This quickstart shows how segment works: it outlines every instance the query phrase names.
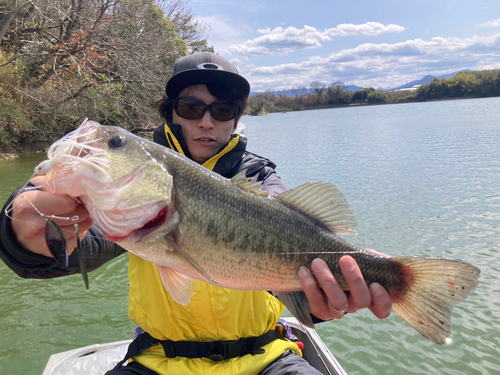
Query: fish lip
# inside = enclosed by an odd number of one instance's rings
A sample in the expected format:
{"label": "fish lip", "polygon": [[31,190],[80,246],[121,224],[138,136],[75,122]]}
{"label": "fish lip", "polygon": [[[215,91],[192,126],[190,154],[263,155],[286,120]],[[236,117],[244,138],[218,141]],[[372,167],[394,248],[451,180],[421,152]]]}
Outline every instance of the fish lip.
{"label": "fish lip", "polygon": [[127,234],[129,235],[123,236],[112,236],[108,234],[105,232],[103,232],[103,233],[107,240],[112,241],[110,242],[115,242],[117,243],[125,241],[132,233]]}

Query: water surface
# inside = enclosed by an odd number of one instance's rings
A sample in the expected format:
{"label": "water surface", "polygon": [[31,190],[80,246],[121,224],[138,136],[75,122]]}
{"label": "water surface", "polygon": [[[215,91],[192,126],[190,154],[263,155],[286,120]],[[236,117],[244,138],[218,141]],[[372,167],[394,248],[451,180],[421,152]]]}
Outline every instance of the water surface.
{"label": "water surface", "polygon": [[[414,255],[452,258],[475,264],[482,272],[479,286],[469,298],[455,308],[453,316],[453,341],[450,345],[438,346],[422,337],[395,314],[383,321],[376,319],[367,311],[351,314],[340,320],[317,325],[321,336],[349,374],[500,374],[500,283],[498,279],[500,265],[500,98],[483,99],[344,108],[274,114],[261,117],[243,117],[250,150],[271,159],[278,165],[277,171],[290,189],[308,181],[330,181],[341,189],[356,214],[359,236],[349,239],[354,243],[395,255]],[[80,275],[52,280],[22,280],[0,262],[0,324],[5,344],[0,347],[0,374],[40,375],[50,354],[91,344],[130,338],[135,327],[127,318],[127,256],[123,256],[90,274],[90,291],[85,290]],[[42,157],[36,156],[0,162],[0,200],[5,201],[14,188],[24,183]]]}

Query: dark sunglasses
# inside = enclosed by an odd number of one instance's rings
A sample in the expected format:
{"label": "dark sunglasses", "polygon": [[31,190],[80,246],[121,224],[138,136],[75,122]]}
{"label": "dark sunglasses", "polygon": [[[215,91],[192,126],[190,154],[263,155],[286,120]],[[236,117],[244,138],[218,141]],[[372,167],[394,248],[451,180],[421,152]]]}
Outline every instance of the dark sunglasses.
{"label": "dark sunglasses", "polygon": [[208,109],[215,120],[222,121],[228,121],[234,119],[237,114],[237,108],[234,102],[222,101],[215,101],[208,105],[199,99],[191,97],[177,97],[173,102],[173,107],[177,115],[182,118],[191,120],[200,119],[203,117],[207,109]]}

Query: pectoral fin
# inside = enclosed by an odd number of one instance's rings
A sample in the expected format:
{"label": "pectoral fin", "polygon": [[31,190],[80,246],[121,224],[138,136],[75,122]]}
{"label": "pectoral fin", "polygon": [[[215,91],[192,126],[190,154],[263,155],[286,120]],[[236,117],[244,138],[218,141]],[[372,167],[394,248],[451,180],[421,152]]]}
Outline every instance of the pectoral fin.
{"label": "pectoral fin", "polygon": [[182,305],[187,305],[191,298],[191,296],[194,291],[194,285],[193,287],[194,280],[174,270],[167,267],[161,266],[157,266],[161,280],[165,289],[172,297],[175,301]]}
{"label": "pectoral fin", "polygon": [[306,296],[303,291],[299,291],[295,292],[280,292],[274,293],[279,300],[283,303],[296,319],[302,323],[303,325],[311,328],[315,328],[312,319],[311,315],[309,311],[309,304]]}
{"label": "pectoral fin", "polygon": [[172,237],[168,236],[167,235],[166,240],[169,246],[174,249],[175,253],[185,261],[186,261],[190,264],[199,272],[204,276],[207,282],[214,284],[218,284],[218,282],[217,281],[210,277],[210,275],[199,266],[194,259],[193,259],[178,246],[177,245]]}
{"label": "pectoral fin", "polygon": [[262,181],[252,182],[252,178],[246,178],[246,169],[239,172],[238,174],[231,178],[231,182],[235,185],[253,194],[264,196],[268,196],[268,193],[262,190]]}

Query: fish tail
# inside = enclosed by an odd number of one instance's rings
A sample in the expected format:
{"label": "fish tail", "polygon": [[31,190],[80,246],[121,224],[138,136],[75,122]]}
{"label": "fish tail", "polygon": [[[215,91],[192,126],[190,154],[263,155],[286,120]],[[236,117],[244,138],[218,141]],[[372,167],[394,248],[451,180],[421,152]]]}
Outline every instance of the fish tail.
{"label": "fish tail", "polygon": [[394,257],[393,261],[400,266],[403,281],[401,287],[391,291],[390,294],[393,301],[393,310],[424,337],[431,340],[440,345],[448,343],[451,335],[451,314],[455,304],[466,298],[476,287],[480,272],[478,268],[463,262],[428,258]]}

